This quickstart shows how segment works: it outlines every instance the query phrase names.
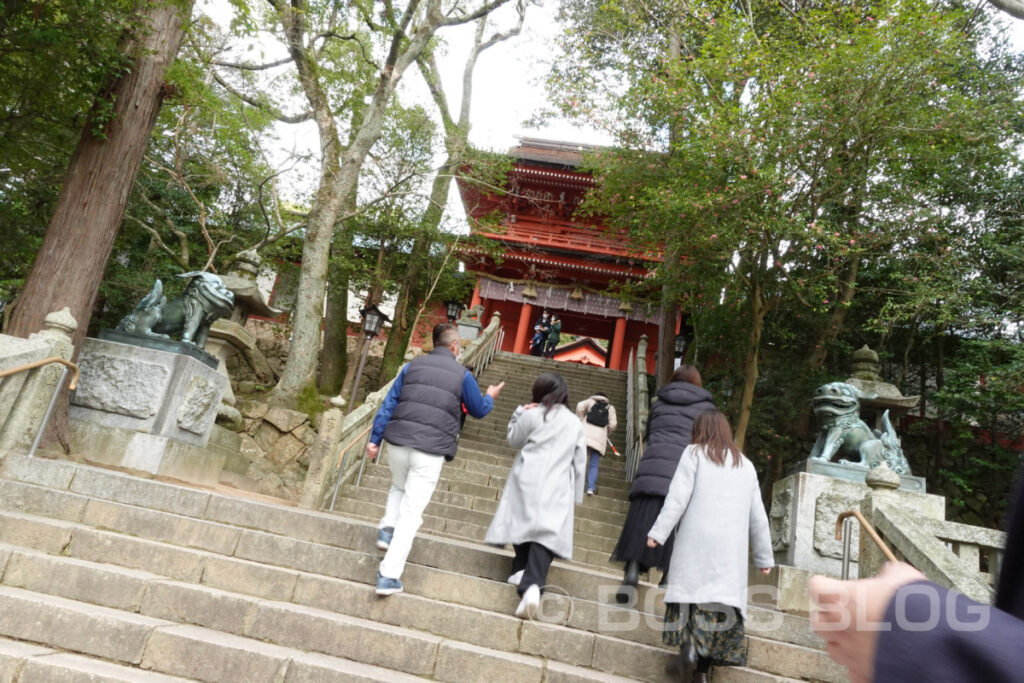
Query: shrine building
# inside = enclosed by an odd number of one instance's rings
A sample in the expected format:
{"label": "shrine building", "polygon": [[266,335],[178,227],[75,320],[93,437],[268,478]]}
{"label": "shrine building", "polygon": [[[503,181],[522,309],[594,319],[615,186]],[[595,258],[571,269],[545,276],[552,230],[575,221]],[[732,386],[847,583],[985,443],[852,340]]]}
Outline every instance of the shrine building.
{"label": "shrine building", "polygon": [[579,170],[583,153],[597,148],[533,138],[520,138],[520,145],[509,150],[514,164],[507,178],[506,194],[482,192],[474,185],[460,180],[459,189],[470,223],[470,233],[498,243],[501,258],[495,259],[484,250],[464,250],[465,270],[477,278],[471,306],[483,305],[481,322],[488,323],[493,313],[499,311],[505,332],[502,350],[528,354],[534,326],[545,310],[560,315],[563,333],[608,341],[605,367],[623,371],[643,334],[648,338],[647,371],[654,372],[658,338],[659,307],[627,301],[612,294],[619,283],[643,281],[658,263],[631,248],[625,235],[595,221],[572,216],[594,184],[591,174]]}

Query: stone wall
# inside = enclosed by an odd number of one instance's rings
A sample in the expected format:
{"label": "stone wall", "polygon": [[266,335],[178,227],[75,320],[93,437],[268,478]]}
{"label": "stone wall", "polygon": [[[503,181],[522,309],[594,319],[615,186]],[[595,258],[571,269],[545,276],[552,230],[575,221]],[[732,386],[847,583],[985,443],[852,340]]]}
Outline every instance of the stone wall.
{"label": "stone wall", "polygon": [[236,405],[243,417],[243,430],[240,434],[241,439],[240,454],[248,463],[246,476],[256,482],[260,493],[296,501],[301,493],[308,466],[308,447],[316,439],[316,431],[305,413],[272,406],[256,400],[239,398]]}

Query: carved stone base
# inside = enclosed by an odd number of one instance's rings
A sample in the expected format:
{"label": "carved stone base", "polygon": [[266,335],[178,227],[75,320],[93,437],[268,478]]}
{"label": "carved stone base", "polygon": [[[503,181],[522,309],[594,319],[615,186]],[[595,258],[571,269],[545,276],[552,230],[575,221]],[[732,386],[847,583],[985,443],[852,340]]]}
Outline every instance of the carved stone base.
{"label": "carved stone base", "polygon": [[228,379],[212,368],[192,357],[170,352],[90,338],[85,338],[79,360],[81,375],[78,388],[72,398],[69,415],[72,420],[165,438],[202,448],[207,444]]}
{"label": "carved stone base", "polygon": [[[799,463],[792,468],[789,473],[805,472],[824,475],[855,482],[864,483],[866,475],[870,471],[867,467],[855,464],[828,461],[809,458]],[[922,493],[926,492],[926,481],[924,477],[907,474],[908,475],[900,475],[900,489],[910,491]]]}
{"label": "carved stone base", "polygon": [[72,418],[69,423],[73,451],[82,454],[87,461],[138,473],[147,473],[205,485],[217,485],[227,455],[222,451],[209,448],[201,448],[162,436],[105,426]]}
{"label": "carved stone base", "polygon": [[[866,484],[825,475],[801,472],[782,479],[774,484],[769,518],[776,563],[788,565],[809,571],[839,577],[842,569],[842,541],[835,538],[835,528],[838,515],[846,510],[859,510],[861,501],[871,491]],[[945,497],[900,489],[895,492],[905,504],[922,517],[942,520],[945,516]],[[850,577],[856,579],[859,537],[859,524],[855,527],[852,547]]]}

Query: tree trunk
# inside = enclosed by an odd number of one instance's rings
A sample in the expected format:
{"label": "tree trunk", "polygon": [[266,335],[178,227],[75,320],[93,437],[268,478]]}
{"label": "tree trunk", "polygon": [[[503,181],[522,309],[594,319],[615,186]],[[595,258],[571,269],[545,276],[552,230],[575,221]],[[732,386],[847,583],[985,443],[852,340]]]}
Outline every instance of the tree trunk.
{"label": "tree trunk", "polygon": [[321,353],[318,389],[321,394],[338,395],[342,388],[348,365],[347,346],[347,337],[348,323],[347,318],[349,278],[345,271],[333,261],[329,267],[329,286],[327,292],[327,306],[325,319],[323,348]]}
{"label": "tree trunk", "polygon": [[[140,18],[141,29],[128,48],[135,58],[132,66],[115,84],[107,97],[114,102],[113,117],[103,125],[93,119],[96,109],[85,124],[81,138],[72,157],[58,201],[41,246],[10,319],[9,335],[24,336],[41,329],[45,315],[68,305],[79,326],[73,337],[76,353],[85,336],[100,285],[132,187],[165,93],[163,76],[178,52],[192,3],[167,0],[150,5]],[[67,447],[67,405],[60,403],[47,434],[58,438]],[[102,138],[93,131],[102,127]]]}
{"label": "tree trunk", "polygon": [[744,383],[739,413],[735,429],[734,438],[736,445],[742,450],[744,445],[746,432],[749,424],[756,385],[759,374],[758,362],[759,358],[759,347],[763,329],[763,324],[766,308],[760,283],[755,280],[752,284],[750,295],[751,309],[751,325],[747,351],[744,363]]}
{"label": "tree trunk", "polygon": [[859,259],[855,258],[850,265],[843,280],[840,285],[840,292],[825,330],[819,337],[807,360],[807,366],[812,370],[817,370],[821,368],[827,358],[829,349],[839,336],[848,313],[850,304],[856,292],[856,284],[859,268]]}

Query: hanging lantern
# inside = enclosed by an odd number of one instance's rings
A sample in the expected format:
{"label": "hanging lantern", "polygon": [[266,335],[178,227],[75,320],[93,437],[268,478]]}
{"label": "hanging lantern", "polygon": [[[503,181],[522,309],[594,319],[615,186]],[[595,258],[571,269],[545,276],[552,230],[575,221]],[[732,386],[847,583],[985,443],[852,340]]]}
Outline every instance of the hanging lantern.
{"label": "hanging lantern", "polygon": [[527,283],[522,292],[522,297],[527,298],[535,299],[539,296],[536,288],[533,283]]}
{"label": "hanging lantern", "polygon": [[577,285],[572,291],[569,296],[570,299],[577,301],[582,301],[584,298],[582,287]]}

